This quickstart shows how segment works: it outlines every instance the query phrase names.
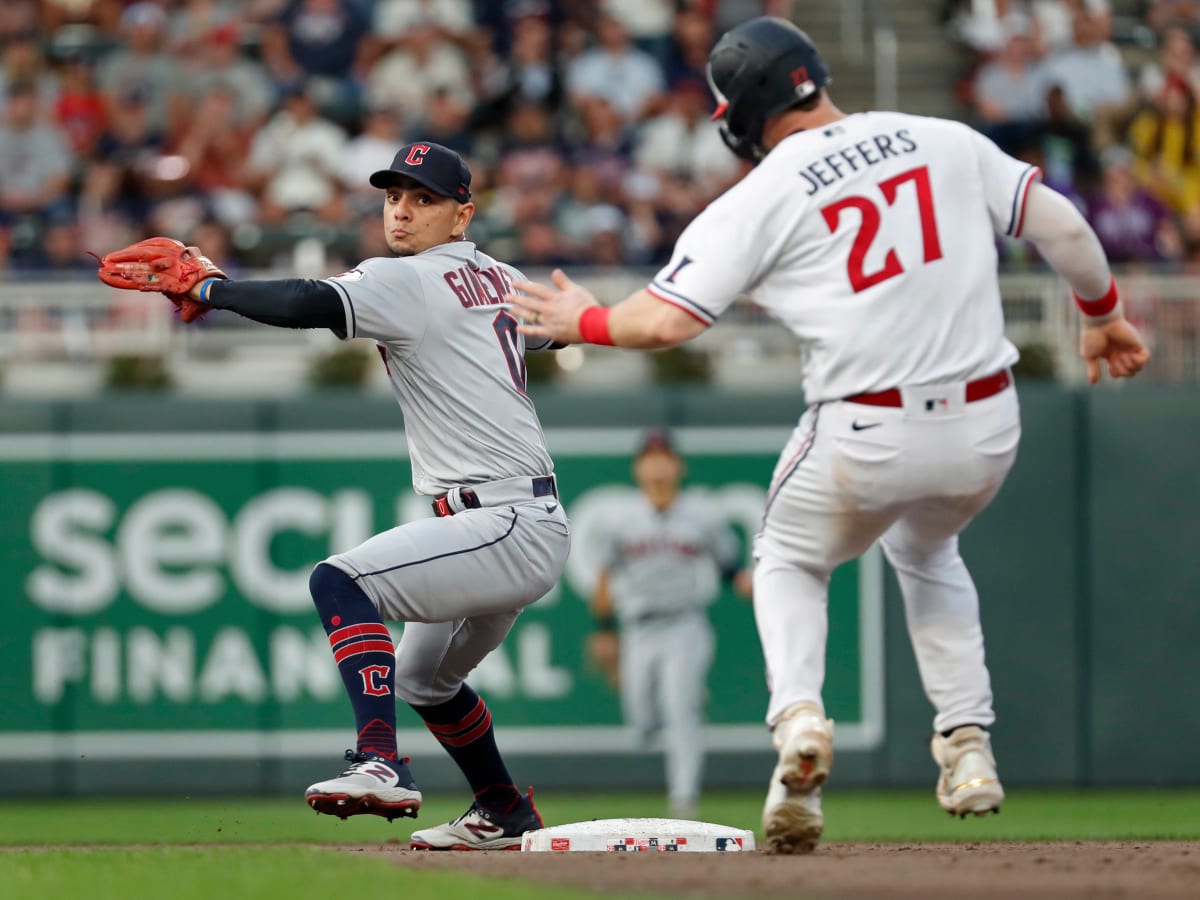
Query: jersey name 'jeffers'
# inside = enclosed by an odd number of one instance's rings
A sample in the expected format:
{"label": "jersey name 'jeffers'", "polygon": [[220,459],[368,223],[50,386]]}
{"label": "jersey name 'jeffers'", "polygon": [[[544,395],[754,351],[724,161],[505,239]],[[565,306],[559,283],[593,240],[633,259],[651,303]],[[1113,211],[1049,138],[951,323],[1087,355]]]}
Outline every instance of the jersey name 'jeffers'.
{"label": "jersey name 'jeffers'", "polygon": [[[812,196],[820,189],[834,184],[849,172],[855,172],[862,168],[878,164],[890,156],[898,157],[916,150],[917,146],[906,129],[900,129],[892,134],[879,134],[868,140],[859,141],[811,163],[798,173],[810,187],[805,196]],[[898,151],[893,145],[893,139],[901,146]]]}
{"label": "jersey name 'jeffers'", "polygon": [[502,304],[504,295],[512,290],[511,281],[501,268],[495,267],[477,269],[467,266],[444,272],[443,278],[459,299],[464,308],[488,305]]}

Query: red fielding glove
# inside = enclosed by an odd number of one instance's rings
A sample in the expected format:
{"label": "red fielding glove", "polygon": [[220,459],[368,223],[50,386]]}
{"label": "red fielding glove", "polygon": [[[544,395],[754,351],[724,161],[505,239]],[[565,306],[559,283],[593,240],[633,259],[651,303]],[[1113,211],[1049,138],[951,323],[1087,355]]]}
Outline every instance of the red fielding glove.
{"label": "red fielding glove", "polygon": [[191,322],[200,318],[213,308],[209,305],[190,297],[188,293],[198,282],[210,278],[227,278],[224,272],[194,246],[186,246],[182,242],[164,237],[153,237],[107,254],[101,258],[98,276],[104,283],[117,288],[164,293],[179,311],[182,321]]}

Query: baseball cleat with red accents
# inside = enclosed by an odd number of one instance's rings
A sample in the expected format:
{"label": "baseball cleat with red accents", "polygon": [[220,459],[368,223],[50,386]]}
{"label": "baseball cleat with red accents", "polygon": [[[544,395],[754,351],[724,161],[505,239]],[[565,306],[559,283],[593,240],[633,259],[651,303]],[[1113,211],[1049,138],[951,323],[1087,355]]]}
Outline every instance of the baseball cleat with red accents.
{"label": "baseball cleat with red accents", "polygon": [[819,707],[810,703],[797,703],[788,708],[774,727],[773,741],[779,753],[779,760],[773,772],[763,812],[763,826],[767,852],[779,854],[803,854],[812,852],[818,844],[824,825],[820,789],[829,776],[833,760],[832,740],[834,723],[825,717]]}
{"label": "baseball cleat with red accents", "polygon": [[310,785],[305,794],[306,802],[316,811],[344,819],[354,815],[372,814],[384,817],[390,820],[400,817],[416,817],[422,801],[422,796],[407,766],[407,759],[390,760],[378,755],[346,750],[345,759],[352,764],[336,778]]}
{"label": "baseball cleat with red accents", "polygon": [[414,850],[462,851],[483,850],[519,850],[524,832],[539,830],[544,827],[541,817],[533,803],[532,787],[526,796],[520,797],[511,811],[503,813],[484,809],[473,803],[465,813],[449,823],[415,832],[411,835],[410,848]]}

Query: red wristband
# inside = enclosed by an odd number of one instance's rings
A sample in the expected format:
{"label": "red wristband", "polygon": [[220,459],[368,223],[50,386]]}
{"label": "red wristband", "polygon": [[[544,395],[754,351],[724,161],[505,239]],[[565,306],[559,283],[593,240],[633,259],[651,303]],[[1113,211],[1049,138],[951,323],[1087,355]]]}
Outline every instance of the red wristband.
{"label": "red wristband", "polygon": [[612,346],[614,342],[610,334],[608,321],[611,312],[610,308],[596,305],[590,307],[584,311],[579,320],[579,329],[583,341],[591,344]]}
{"label": "red wristband", "polygon": [[1093,300],[1085,300],[1072,290],[1072,295],[1075,302],[1084,315],[1091,317],[1102,317],[1108,315],[1116,308],[1119,298],[1115,280],[1110,279],[1110,285],[1108,291],[1102,296]]}

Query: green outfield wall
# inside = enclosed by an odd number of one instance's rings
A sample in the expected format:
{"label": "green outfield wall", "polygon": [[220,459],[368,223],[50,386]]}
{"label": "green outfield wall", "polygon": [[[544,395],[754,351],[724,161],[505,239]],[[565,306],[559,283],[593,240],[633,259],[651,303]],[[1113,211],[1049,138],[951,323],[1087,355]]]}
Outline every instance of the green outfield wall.
{"label": "green outfield wall", "polygon": [[[0,572],[8,588],[6,626],[0,632],[0,770],[19,794],[293,789],[327,773],[353,737],[349,711],[305,587],[312,564],[381,530],[431,513],[413,492],[399,412],[388,400],[326,394],[286,401],[191,401],[172,396],[114,396],[86,402],[0,402]],[[1194,783],[1194,748],[1200,741],[1200,609],[1199,512],[1200,395],[1188,390],[1077,391],[1030,385],[1021,389],[1024,435],[1019,462],[999,498],[961,539],[979,588],[999,718],[994,740],[1005,778],[1024,783]],[[548,785],[660,784],[662,763],[622,726],[616,697],[582,654],[590,623],[585,604],[597,568],[589,535],[607,503],[629,487],[629,456],[642,425],[672,425],[689,459],[689,484],[717,504],[744,540],[756,530],[775,457],[802,409],[785,395],[730,396],[697,390],[648,391],[632,397],[561,395],[545,389],[538,400],[574,533],[570,564],[560,586],[523,614],[508,639],[471,679],[492,706],[501,741],[521,776]],[[896,584],[877,550],[834,574],[826,704],[837,723],[839,782],[908,785],[930,781],[930,709],[919,688]],[[762,662],[750,605],[727,592],[711,608],[719,646],[709,683],[709,785],[757,785],[770,770]],[[457,777],[414,715],[401,710],[401,740],[429,786],[454,785]]]}

